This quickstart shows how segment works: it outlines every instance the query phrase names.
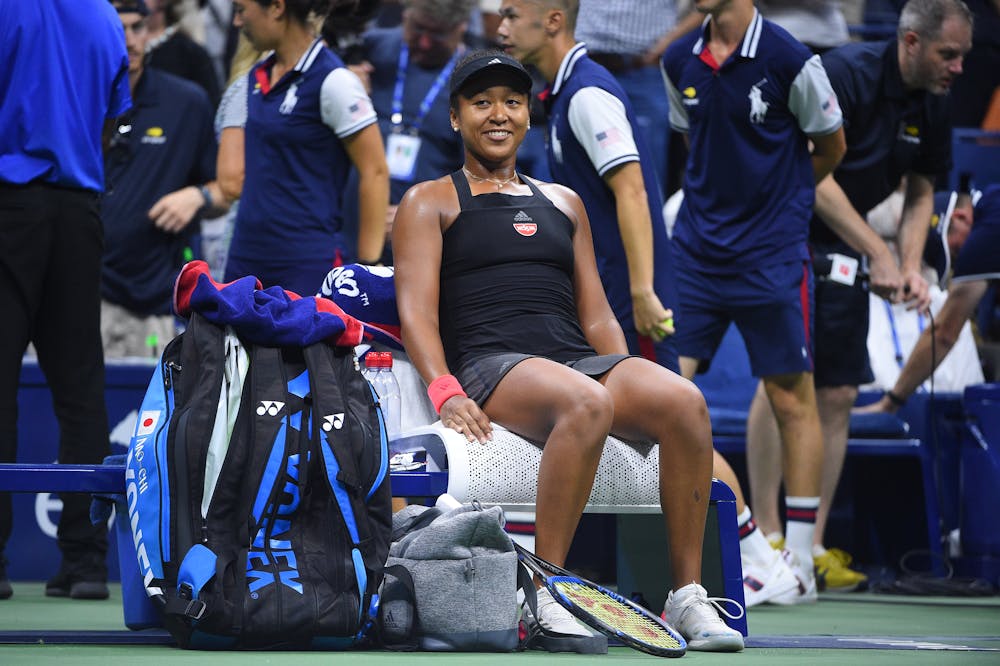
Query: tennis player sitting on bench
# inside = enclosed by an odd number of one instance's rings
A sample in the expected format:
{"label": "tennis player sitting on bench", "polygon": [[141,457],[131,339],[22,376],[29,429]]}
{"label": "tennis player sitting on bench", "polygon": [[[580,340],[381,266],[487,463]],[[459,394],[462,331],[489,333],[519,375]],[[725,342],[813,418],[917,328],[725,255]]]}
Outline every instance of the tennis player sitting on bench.
{"label": "tennis player sitting on bench", "polygon": [[[628,355],[622,331],[607,302],[596,267],[588,219],[578,195],[562,186],[529,180],[515,171],[515,156],[528,128],[530,77],[517,61],[498,51],[470,53],[458,63],[450,81],[451,122],[466,147],[462,171],[412,187],[401,201],[394,223],[395,280],[403,340],[410,359],[429,386],[428,392],[445,425],[466,436],[470,446],[490,446],[492,419],[523,437],[543,444],[536,505],[537,555],[562,566],[590,492],[606,437],[611,433],[626,440],[659,442],[660,496],[670,542],[670,567],[678,588],[669,593],[664,618],[684,636],[692,650],[736,651],[743,648],[742,634],[724,625],[700,581],[703,537],[711,483],[712,446],[709,416],[703,396],[694,385],[653,362]],[[591,634],[540,589],[537,622],[548,635],[541,648],[587,652],[606,651],[606,639]]]}

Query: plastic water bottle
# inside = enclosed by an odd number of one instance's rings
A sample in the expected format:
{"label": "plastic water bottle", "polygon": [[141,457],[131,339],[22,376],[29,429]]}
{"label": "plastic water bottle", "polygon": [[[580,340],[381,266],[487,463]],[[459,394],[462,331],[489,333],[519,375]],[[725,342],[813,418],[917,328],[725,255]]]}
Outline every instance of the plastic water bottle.
{"label": "plastic water bottle", "polygon": [[378,364],[377,357],[378,352],[370,351],[364,355],[363,362],[362,376],[371,384],[374,386],[374,379]]}
{"label": "plastic water bottle", "polygon": [[377,370],[374,376],[373,384],[379,396],[388,437],[390,441],[399,437],[401,430],[401,396],[399,383],[392,371],[393,360],[391,352],[377,352]]}

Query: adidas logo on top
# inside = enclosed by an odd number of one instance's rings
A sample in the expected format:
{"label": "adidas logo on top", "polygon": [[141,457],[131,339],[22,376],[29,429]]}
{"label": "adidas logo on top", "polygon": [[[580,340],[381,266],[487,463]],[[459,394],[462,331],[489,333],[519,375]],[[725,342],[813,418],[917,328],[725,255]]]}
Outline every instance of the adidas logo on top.
{"label": "adidas logo on top", "polygon": [[515,214],[514,219],[515,222],[530,222],[534,220],[522,210]]}

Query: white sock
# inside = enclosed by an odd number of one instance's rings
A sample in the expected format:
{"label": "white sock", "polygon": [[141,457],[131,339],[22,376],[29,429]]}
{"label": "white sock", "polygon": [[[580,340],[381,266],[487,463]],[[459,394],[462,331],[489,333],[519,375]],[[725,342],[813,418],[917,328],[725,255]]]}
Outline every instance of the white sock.
{"label": "white sock", "polygon": [[815,530],[815,516],[819,503],[819,497],[803,497],[787,496],[785,500],[786,506],[786,548],[796,555],[802,568],[811,571],[812,567],[812,547]]}
{"label": "white sock", "polygon": [[774,551],[760,530],[752,519],[751,507],[746,506],[744,510],[738,517],[738,523],[740,538],[740,547],[741,553],[753,562],[763,564],[771,561],[774,556]]}

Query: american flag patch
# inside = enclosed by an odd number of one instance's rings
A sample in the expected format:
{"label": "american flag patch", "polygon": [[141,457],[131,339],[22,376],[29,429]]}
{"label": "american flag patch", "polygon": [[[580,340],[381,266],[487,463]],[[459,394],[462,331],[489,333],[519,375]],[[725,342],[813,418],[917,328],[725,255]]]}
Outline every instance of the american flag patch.
{"label": "american flag patch", "polygon": [[622,133],[616,128],[613,127],[598,133],[594,136],[602,148],[607,148],[617,143],[622,142]]}
{"label": "american flag patch", "polygon": [[831,115],[839,111],[838,101],[835,94],[831,94],[825,102],[821,106],[822,111],[827,115]]}
{"label": "american flag patch", "polygon": [[370,105],[365,101],[359,101],[350,105],[348,108],[349,113],[352,120],[358,120],[370,114]]}

